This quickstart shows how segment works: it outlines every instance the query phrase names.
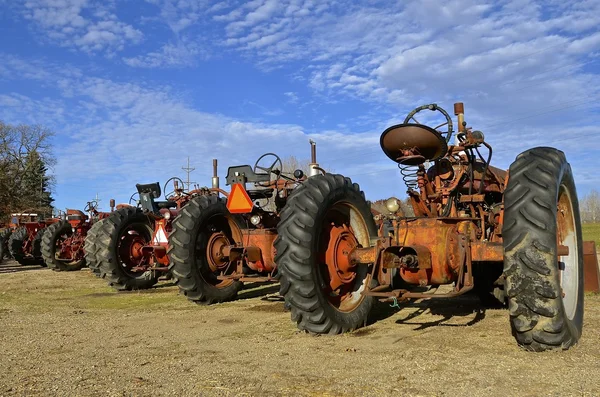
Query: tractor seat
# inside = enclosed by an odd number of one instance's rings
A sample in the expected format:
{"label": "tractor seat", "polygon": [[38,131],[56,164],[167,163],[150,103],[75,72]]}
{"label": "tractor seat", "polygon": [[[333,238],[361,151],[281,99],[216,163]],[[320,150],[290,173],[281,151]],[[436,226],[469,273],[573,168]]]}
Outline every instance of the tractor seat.
{"label": "tractor seat", "polygon": [[266,188],[262,189],[259,189],[247,190],[249,197],[253,200],[271,198],[272,195],[274,190],[273,188]]}

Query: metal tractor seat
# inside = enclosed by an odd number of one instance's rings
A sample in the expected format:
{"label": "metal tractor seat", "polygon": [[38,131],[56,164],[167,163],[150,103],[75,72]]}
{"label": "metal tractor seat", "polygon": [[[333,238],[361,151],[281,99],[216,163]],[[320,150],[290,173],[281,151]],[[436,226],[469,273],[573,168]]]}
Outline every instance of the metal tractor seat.
{"label": "metal tractor seat", "polygon": [[155,201],[155,199],[161,196],[161,190],[159,182],[147,184],[136,184],[137,189],[140,197],[140,202],[143,209],[154,213],[158,213],[160,209],[167,208],[177,208],[177,203],[173,201]]}
{"label": "metal tractor seat", "polygon": [[[271,182],[271,174],[255,173],[249,165],[243,165],[241,166],[233,166],[228,168],[226,179],[227,186],[237,183],[239,183],[245,186],[246,183],[250,183]],[[270,198],[274,190],[273,188],[265,188],[261,189],[248,189],[246,190],[250,198],[254,200]]]}
{"label": "metal tractor seat", "polygon": [[381,136],[380,140],[380,144],[384,152],[391,160],[404,165],[418,165],[423,163],[428,160],[431,161],[436,160],[444,156],[448,149],[446,141],[439,132],[432,128],[421,124],[408,123],[404,124],[395,125],[385,130]]}

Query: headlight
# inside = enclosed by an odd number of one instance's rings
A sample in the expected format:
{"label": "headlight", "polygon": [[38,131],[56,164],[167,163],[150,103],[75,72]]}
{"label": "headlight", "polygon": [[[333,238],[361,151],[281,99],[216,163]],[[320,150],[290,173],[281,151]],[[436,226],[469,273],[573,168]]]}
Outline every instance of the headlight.
{"label": "headlight", "polygon": [[171,218],[171,214],[170,211],[167,210],[164,214],[163,217],[164,215],[164,219],[169,220]]}
{"label": "headlight", "polygon": [[400,205],[397,199],[392,197],[386,201],[386,208],[392,213],[394,213],[398,211],[400,207]]}
{"label": "headlight", "polygon": [[250,222],[254,225],[256,226],[257,225],[261,222],[261,218],[260,215],[254,215],[250,217]]}

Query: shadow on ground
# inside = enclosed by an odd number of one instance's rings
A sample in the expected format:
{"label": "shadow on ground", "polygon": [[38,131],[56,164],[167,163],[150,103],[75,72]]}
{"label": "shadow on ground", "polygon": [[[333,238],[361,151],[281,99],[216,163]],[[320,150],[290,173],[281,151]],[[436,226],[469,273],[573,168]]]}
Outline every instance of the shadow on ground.
{"label": "shadow on ground", "polygon": [[475,294],[465,294],[465,295],[449,299],[434,299],[400,302],[396,304],[377,303],[369,319],[369,325],[388,318],[394,315],[398,316],[395,324],[412,325],[416,326],[413,330],[423,330],[432,327],[440,326],[455,327],[465,327],[474,325],[484,319],[486,314],[486,309],[495,309],[502,308],[502,305],[484,305]]}
{"label": "shadow on ground", "polygon": [[29,265],[22,265],[14,260],[10,260],[4,259],[0,264],[0,274],[8,273],[12,273],[26,271],[32,271],[43,270],[48,269],[35,264]]}

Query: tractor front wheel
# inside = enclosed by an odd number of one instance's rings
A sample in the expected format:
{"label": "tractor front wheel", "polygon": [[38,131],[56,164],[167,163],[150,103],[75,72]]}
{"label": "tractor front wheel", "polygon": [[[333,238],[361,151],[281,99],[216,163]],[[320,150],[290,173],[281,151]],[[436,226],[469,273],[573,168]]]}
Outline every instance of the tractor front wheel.
{"label": "tractor front wheel", "polygon": [[582,333],[584,292],[583,285],[583,256],[581,226],[578,201],[571,168],[567,162],[564,153],[554,148],[541,147],[529,150],[519,155],[509,169],[509,180],[504,197],[504,224],[503,228],[505,285],[509,303],[510,320],[514,336],[519,344],[527,350],[542,351],[560,348],[566,349],[576,344]]}
{"label": "tractor front wheel", "polygon": [[65,239],[73,234],[72,226],[68,222],[63,220],[48,226],[43,234],[41,245],[41,250],[42,256],[47,266],[53,270],[58,271],[74,271],[79,270],[86,264],[84,259],[60,258],[61,247]]}
{"label": "tractor front wheel", "polygon": [[229,261],[228,257],[223,255],[224,250],[228,247],[242,241],[240,229],[244,227],[242,219],[238,216],[232,214],[227,210],[225,200],[212,195],[193,198],[181,211],[173,223],[173,229],[169,236],[169,254],[172,266],[172,272],[177,279],[179,288],[189,300],[198,303],[213,303],[222,302],[234,299],[243,286],[242,282],[226,277],[236,271],[237,267],[235,262]]}
{"label": "tractor front wheel", "polygon": [[147,258],[142,251],[142,247],[151,244],[153,229],[151,221],[140,209],[133,207],[125,207],[113,212],[104,222],[97,232],[96,239],[97,251],[96,255],[101,271],[105,276],[110,286],[118,290],[137,290],[150,288],[158,282],[159,275],[154,271],[148,268]]}
{"label": "tractor front wheel", "polygon": [[377,237],[377,229],[370,211],[370,207],[358,185],[341,175],[327,174],[312,177],[299,186],[292,194],[282,212],[275,247],[277,251],[276,261],[278,268],[286,282],[281,291],[291,310],[291,316],[300,329],[317,334],[336,334],[353,330],[365,325],[374,301],[373,297],[361,294],[365,289],[376,285],[369,272],[370,266],[351,264],[348,254],[356,247],[369,247],[371,239]]}

